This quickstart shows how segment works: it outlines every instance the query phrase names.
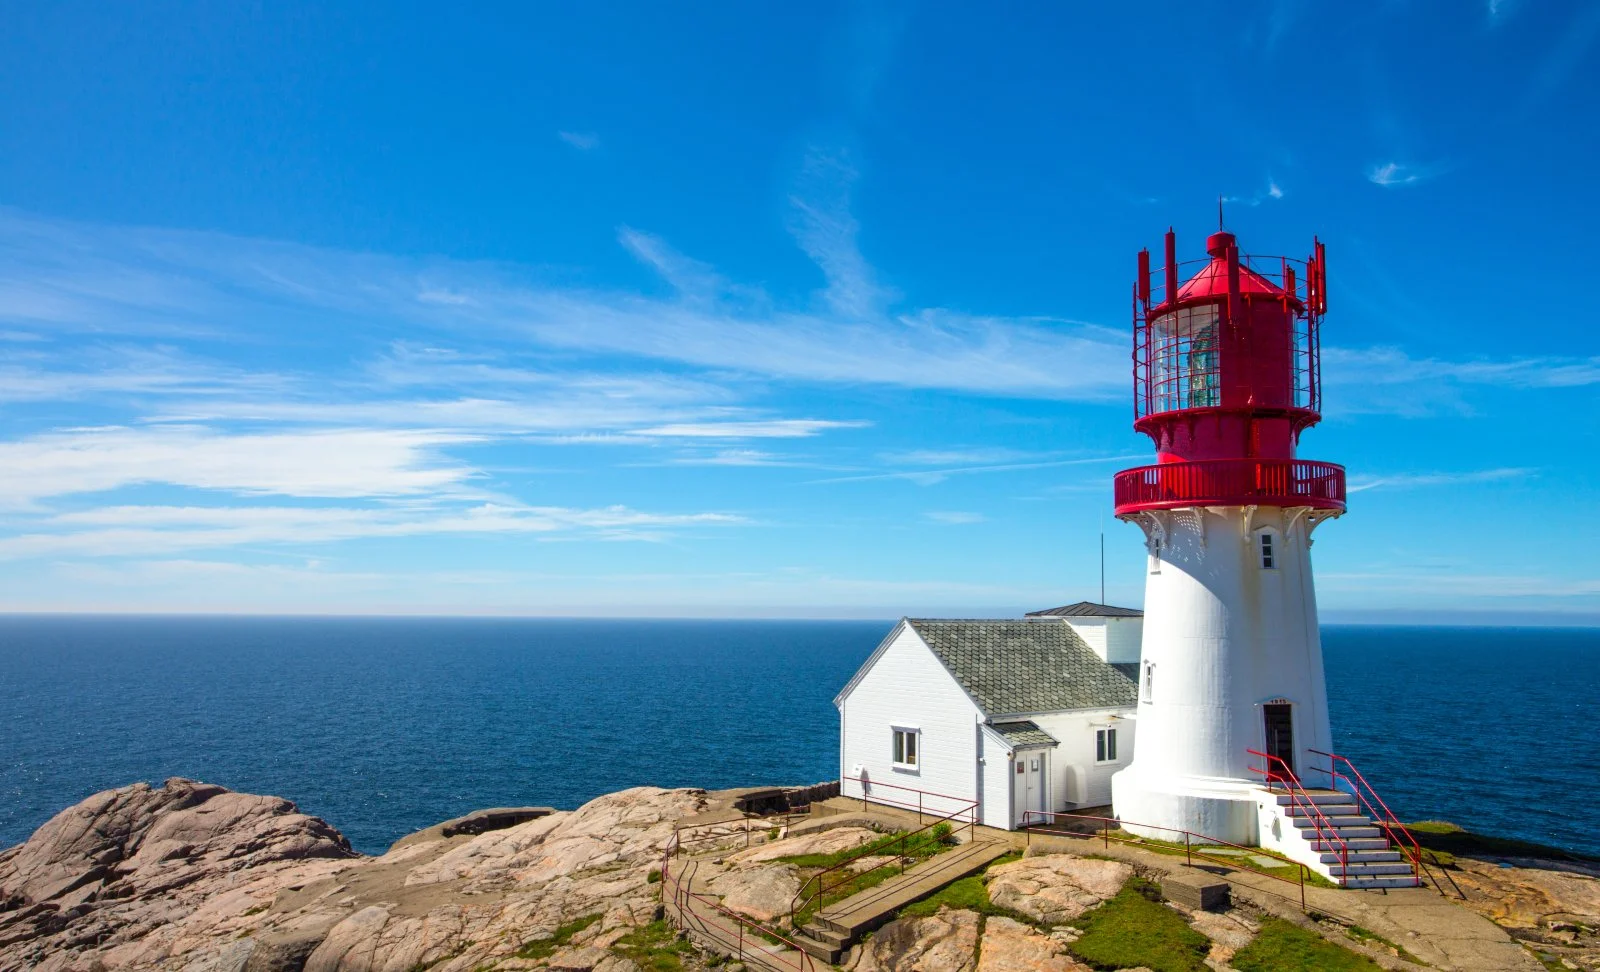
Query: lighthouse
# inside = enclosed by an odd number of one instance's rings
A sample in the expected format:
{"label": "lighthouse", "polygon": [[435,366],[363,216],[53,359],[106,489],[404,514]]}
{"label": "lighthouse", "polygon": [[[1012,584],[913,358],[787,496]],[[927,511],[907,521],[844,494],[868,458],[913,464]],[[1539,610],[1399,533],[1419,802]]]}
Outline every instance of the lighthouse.
{"label": "lighthouse", "polygon": [[1140,252],[1134,294],[1134,428],[1154,440],[1157,462],[1115,475],[1115,515],[1142,529],[1148,553],[1144,626],[1137,680],[1137,748],[1132,762],[1112,778],[1113,809],[1129,831],[1171,840],[1171,830],[1188,831],[1240,844],[1261,844],[1263,767],[1282,779],[1331,787],[1329,779],[1310,780],[1332,748],[1310,554],[1315,528],[1345,511],[1344,468],[1297,457],[1300,435],[1320,420],[1319,327],[1326,308],[1325,251],[1319,241],[1305,260],[1242,255],[1234,234],[1220,230],[1206,240],[1207,259],[1179,264],[1174,233],[1167,231],[1163,266],[1152,269],[1149,251]]}

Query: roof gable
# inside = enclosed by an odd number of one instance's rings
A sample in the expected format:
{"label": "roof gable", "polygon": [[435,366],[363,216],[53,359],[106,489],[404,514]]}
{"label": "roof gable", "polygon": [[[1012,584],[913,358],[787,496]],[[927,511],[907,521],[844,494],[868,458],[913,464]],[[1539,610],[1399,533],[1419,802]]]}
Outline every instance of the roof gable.
{"label": "roof gable", "polygon": [[960,620],[906,619],[902,622],[915,632],[987,716],[1131,706],[1137,701],[1135,682],[1099,658],[1067,624],[1043,624],[1024,620]]}
{"label": "roof gable", "polygon": [[1081,601],[1069,605],[1027,613],[1026,617],[1099,617],[1138,618],[1143,616],[1143,612],[1137,609],[1125,608],[1085,601]]}

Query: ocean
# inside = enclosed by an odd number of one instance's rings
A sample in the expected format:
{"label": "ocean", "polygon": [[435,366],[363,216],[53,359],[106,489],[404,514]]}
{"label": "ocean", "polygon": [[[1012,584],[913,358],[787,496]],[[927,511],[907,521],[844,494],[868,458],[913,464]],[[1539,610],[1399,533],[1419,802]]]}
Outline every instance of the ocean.
{"label": "ocean", "polygon": [[[892,622],[94,617],[0,616],[0,847],[19,842],[57,811],[101,789],[182,775],[244,791],[283,796],[342,830],[357,849],[374,854],[410,831],[483,807],[515,805],[574,807],[598,795],[633,785],[722,787],[816,782],[837,776],[837,715],[831,699],[891,627]],[[1323,634],[1334,738],[1403,819],[1448,819],[1473,829],[1600,855],[1600,814],[1588,788],[1600,772],[1600,629],[1331,626]]]}

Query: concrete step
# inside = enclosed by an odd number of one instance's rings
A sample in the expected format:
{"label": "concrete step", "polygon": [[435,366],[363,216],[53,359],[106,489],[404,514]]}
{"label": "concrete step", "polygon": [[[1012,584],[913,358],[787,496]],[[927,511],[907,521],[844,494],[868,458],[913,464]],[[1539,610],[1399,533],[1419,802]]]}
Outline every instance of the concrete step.
{"label": "concrete step", "polygon": [[[1360,863],[1387,863],[1405,860],[1399,852],[1390,850],[1384,851],[1359,851],[1352,849],[1348,855],[1348,860],[1351,864]],[[1323,862],[1331,864],[1341,860],[1341,854],[1336,850],[1322,851],[1319,856]]]}
{"label": "concrete step", "polygon": [[815,922],[811,922],[801,927],[801,931],[818,942],[832,946],[841,947],[845,945],[848,939],[848,933],[826,927]]}
{"label": "concrete step", "polygon": [[[1391,848],[1389,841],[1382,837],[1352,837],[1344,839],[1344,843],[1350,851],[1387,850]],[[1312,849],[1321,851],[1338,849],[1339,845],[1336,841],[1328,841],[1308,837],[1307,840]]]}
{"label": "concrete step", "polygon": [[1344,804],[1320,803],[1313,808],[1304,804],[1298,805],[1280,806],[1280,812],[1289,817],[1360,817],[1364,819],[1370,819],[1355,803]]}
{"label": "concrete step", "polygon": [[1382,833],[1367,816],[1339,816],[1329,815],[1321,819],[1295,815],[1290,815],[1286,818],[1295,826],[1302,829],[1314,829],[1320,826],[1324,828],[1331,826],[1342,833],[1347,828],[1369,828],[1374,831]]}
{"label": "concrete step", "polygon": [[1415,887],[1420,886],[1419,880],[1411,874],[1404,875],[1380,876],[1352,876],[1339,882],[1343,887],[1351,889],[1373,889]]}
{"label": "concrete step", "polygon": [[[1354,811],[1360,804],[1355,803],[1355,798],[1344,793],[1338,795],[1324,796],[1312,796],[1310,803],[1317,804],[1317,809],[1325,813],[1336,807],[1349,807]],[[1297,799],[1279,792],[1274,801],[1287,812],[1297,811],[1306,805],[1306,798]]]}
{"label": "concrete step", "polygon": [[1337,864],[1330,865],[1330,870],[1336,878],[1342,873],[1351,876],[1371,876],[1401,874],[1409,875],[1413,873],[1411,864],[1407,862],[1359,863],[1352,861],[1347,867]]}
{"label": "concrete step", "polygon": [[810,956],[830,965],[838,964],[847,946],[820,941],[802,931],[794,933],[791,937],[792,941]]}
{"label": "concrete step", "polygon": [[1267,790],[1279,806],[1291,806],[1298,801],[1303,802],[1307,799],[1316,804],[1349,804],[1353,805],[1357,802],[1354,797],[1342,791],[1330,790],[1307,790],[1294,794],[1278,789]]}

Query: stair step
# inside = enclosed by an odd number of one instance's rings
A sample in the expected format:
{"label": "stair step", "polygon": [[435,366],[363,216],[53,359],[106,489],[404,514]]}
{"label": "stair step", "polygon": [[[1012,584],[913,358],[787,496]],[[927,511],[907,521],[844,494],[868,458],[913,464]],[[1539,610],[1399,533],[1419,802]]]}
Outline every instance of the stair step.
{"label": "stair step", "polygon": [[1318,804],[1314,808],[1302,804],[1297,806],[1281,806],[1281,812],[1290,817],[1325,817],[1329,818],[1346,817],[1359,817],[1363,819],[1371,819],[1354,804]]}
{"label": "stair step", "polygon": [[1415,876],[1408,874],[1406,875],[1376,876],[1352,876],[1339,882],[1343,887],[1353,889],[1367,889],[1417,887],[1421,884]]}
{"label": "stair step", "polygon": [[1319,826],[1325,827],[1331,826],[1341,831],[1347,828],[1370,828],[1376,831],[1380,829],[1373,825],[1369,818],[1362,816],[1339,816],[1329,815],[1321,819],[1295,815],[1289,815],[1288,819],[1297,827],[1304,829],[1313,829]]}
{"label": "stair step", "polygon": [[[1353,852],[1359,850],[1390,850],[1391,846],[1388,840],[1380,836],[1378,837],[1344,837],[1344,846]],[[1340,846],[1339,842],[1310,838],[1306,838],[1313,850],[1323,851],[1338,850]]]}
{"label": "stair step", "polygon": [[[1347,793],[1311,793],[1309,802],[1321,807],[1330,807],[1355,806],[1355,798]],[[1291,796],[1280,791],[1273,796],[1279,807],[1290,807],[1296,804],[1306,805],[1306,797],[1299,795]]]}
{"label": "stair step", "polygon": [[1411,864],[1407,862],[1375,863],[1360,863],[1352,862],[1346,867],[1335,863],[1330,866],[1330,870],[1336,877],[1342,873],[1351,876],[1369,876],[1399,874],[1411,875],[1413,873]]}
{"label": "stair step", "polygon": [[792,937],[792,941],[811,957],[831,965],[837,964],[845,949],[840,946],[831,945],[812,938],[805,934],[796,932]]}
{"label": "stair step", "polygon": [[848,933],[824,926],[814,922],[803,925],[800,931],[819,942],[830,945],[837,946],[844,946],[849,938]]}
{"label": "stair step", "polygon": [[[1359,851],[1352,849],[1348,855],[1348,860],[1351,864],[1362,863],[1386,863],[1402,861],[1402,855],[1395,851]],[[1342,859],[1339,851],[1335,850],[1321,852],[1319,856],[1324,863],[1332,864]]]}

